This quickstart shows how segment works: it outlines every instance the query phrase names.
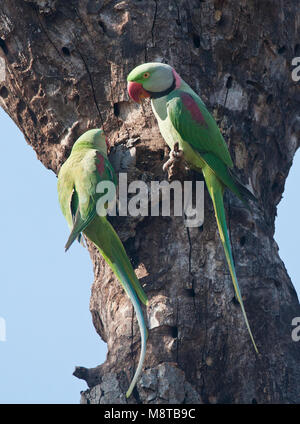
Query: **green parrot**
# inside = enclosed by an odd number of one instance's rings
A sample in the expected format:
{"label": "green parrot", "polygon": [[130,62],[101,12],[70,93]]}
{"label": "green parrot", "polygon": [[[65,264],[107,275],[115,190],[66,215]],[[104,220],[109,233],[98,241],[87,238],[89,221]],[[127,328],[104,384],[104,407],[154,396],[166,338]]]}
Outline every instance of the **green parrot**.
{"label": "green parrot", "polygon": [[236,274],[226,222],[223,197],[225,187],[229,188],[240,199],[248,206],[248,198],[255,199],[253,195],[237,181],[230,170],[234,166],[226,144],[214,119],[201,99],[170,65],[159,63],[145,63],[132,70],[127,77],[128,83],[128,94],[136,102],[140,103],[141,99],[150,97],[153,112],[158,122],[160,132],[174,154],[174,159],[178,154],[178,146],[183,155],[185,160],[191,168],[197,171],[202,171],[214,208],[219,233],[232,279],[235,292],[241,308],[246,325],[256,352],[258,352],[250,327],[245,310]]}
{"label": "green parrot", "polygon": [[77,238],[80,242],[81,232],[95,245],[118,279],[131,301],[135,310],[141,334],[141,352],[137,369],[125,397],[130,396],[141,373],[146,352],[147,331],[141,307],[138,299],[147,306],[148,300],[138,280],[123,246],[118,236],[105,215],[96,213],[97,202],[103,194],[97,192],[97,184],[102,181],[110,181],[116,185],[117,181],[115,173],[107,157],[107,145],[105,135],[101,129],[92,129],[80,136],[73,146],[70,156],[61,167],[58,177],[58,196],[61,209],[68,223],[71,233],[65,247],[66,251]]}

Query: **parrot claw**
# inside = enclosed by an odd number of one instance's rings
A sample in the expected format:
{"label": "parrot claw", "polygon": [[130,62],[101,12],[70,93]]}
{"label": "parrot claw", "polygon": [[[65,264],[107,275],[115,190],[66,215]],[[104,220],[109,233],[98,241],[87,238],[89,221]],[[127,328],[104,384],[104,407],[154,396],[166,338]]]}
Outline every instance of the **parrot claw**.
{"label": "parrot claw", "polygon": [[166,172],[168,171],[169,167],[170,167],[172,162],[171,163],[171,159],[169,159],[163,166],[163,171]]}
{"label": "parrot claw", "polygon": [[171,165],[179,161],[183,158],[183,151],[179,149],[179,144],[177,141],[174,145],[173,151],[172,149],[170,152],[169,157],[170,157],[167,162],[163,165],[163,170],[165,173],[169,169]]}

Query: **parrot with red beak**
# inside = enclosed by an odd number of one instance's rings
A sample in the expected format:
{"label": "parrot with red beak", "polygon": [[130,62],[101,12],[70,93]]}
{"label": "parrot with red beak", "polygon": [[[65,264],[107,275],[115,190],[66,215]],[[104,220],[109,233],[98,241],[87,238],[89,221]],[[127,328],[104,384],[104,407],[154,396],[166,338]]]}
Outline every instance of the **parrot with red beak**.
{"label": "parrot with red beak", "polygon": [[140,103],[143,98],[150,98],[153,112],[157,120],[160,131],[175,157],[178,153],[178,146],[185,160],[191,168],[203,174],[213,205],[218,228],[232,280],[236,296],[239,302],[246,325],[255,350],[258,354],[258,351],[246,314],[236,274],[228,232],[223,199],[224,189],[228,188],[241,200],[248,206],[249,199],[256,200],[252,193],[239,183],[232,173],[233,163],[225,141],[214,119],[199,96],[191,88],[177,73],[172,67],[167,64],[154,62],[142,64],[131,71],[127,77],[128,85],[128,94],[134,101]]}

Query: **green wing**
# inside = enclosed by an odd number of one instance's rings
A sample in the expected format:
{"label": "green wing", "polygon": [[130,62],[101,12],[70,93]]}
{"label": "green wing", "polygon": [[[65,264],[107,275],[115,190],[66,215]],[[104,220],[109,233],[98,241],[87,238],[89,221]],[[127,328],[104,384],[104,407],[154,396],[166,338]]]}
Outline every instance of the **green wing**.
{"label": "green wing", "polygon": [[71,157],[69,157],[62,166],[59,172],[58,177],[58,181],[57,186],[59,203],[63,214],[67,221],[69,228],[72,228],[73,224],[73,220],[71,208],[71,204],[73,196],[74,190],[74,181],[73,176],[71,170]]}
{"label": "green wing", "polygon": [[[67,219],[69,224],[72,228],[71,233],[65,247],[66,251],[84,229],[89,225],[96,215],[96,207],[97,201],[101,195],[95,191],[99,182],[107,180],[116,184],[117,179],[114,171],[108,159],[102,155],[98,150],[90,149],[80,158],[70,156],[70,163],[68,163],[68,172],[63,173],[63,178],[59,179],[59,186],[65,185],[69,192],[72,190],[67,197],[65,194],[63,199],[64,205],[63,212]],[[71,218],[72,226],[70,223],[70,216]]]}
{"label": "green wing", "polygon": [[[194,149],[215,173],[225,186],[231,189],[242,201],[246,202],[240,190],[240,185],[233,176],[229,170],[233,165],[227,146],[214,119],[208,111],[200,98],[195,94],[193,95],[181,90],[177,90],[170,95],[167,104],[167,108],[168,116],[173,126],[183,140],[191,145]],[[248,189],[244,188],[245,193],[248,193]],[[251,198],[251,192],[246,196]]]}
{"label": "green wing", "polygon": [[203,158],[205,154],[209,153],[214,155],[230,168],[234,167],[225,141],[214,119],[200,98],[195,94],[191,94],[181,90],[175,90],[169,97],[167,104],[168,115],[173,125],[184,141],[188,142]]}

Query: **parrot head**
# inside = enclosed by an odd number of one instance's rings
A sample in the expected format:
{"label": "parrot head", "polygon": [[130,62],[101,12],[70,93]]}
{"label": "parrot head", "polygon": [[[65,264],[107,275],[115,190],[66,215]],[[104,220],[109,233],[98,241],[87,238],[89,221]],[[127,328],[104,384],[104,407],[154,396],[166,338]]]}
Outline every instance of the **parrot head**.
{"label": "parrot head", "polygon": [[148,97],[153,98],[159,98],[171,92],[177,85],[179,76],[170,65],[156,62],[151,63],[146,63],[138,66],[131,71],[127,77],[128,85],[128,94],[135,102],[140,103],[141,100]]}
{"label": "parrot head", "polygon": [[108,141],[102,129],[91,129],[82,134],[76,141],[73,146],[72,151],[75,151],[79,149],[86,148],[96,149],[100,151],[103,155],[107,156]]}

